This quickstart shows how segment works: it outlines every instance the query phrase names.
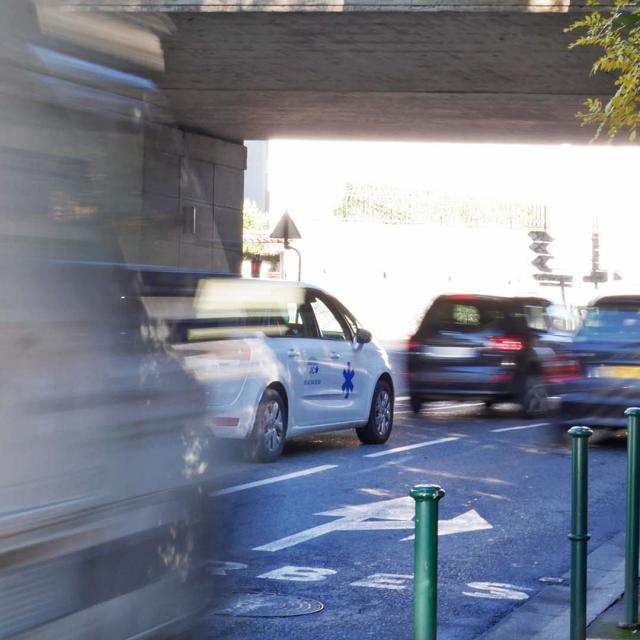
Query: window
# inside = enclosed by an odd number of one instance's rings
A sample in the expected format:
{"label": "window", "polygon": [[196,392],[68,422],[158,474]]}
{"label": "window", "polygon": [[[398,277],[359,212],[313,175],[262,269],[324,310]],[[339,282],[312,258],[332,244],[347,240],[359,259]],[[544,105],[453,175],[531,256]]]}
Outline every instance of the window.
{"label": "window", "polygon": [[529,328],[538,331],[547,331],[548,327],[546,308],[541,305],[529,304],[524,306],[527,325]]}
{"label": "window", "polygon": [[356,319],[346,307],[336,299],[332,298],[332,302],[333,306],[337,309],[347,326],[348,330],[351,334],[351,338],[355,338],[356,336],[359,325]]}
{"label": "window", "polygon": [[316,321],[319,333],[321,338],[335,340],[348,340],[346,329],[338,317],[323,300],[317,297],[311,300],[311,305]]}
{"label": "window", "polygon": [[593,339],[622,341],[627,340],[637,342],[640,338],[640,310],[628,307],[614,308],[602,308],[595,307],[589,308],[583,325],[578,333],[578,337]]}
{"label": "window", "polygon": [[293,302],[289,302],[287,305],[287,316],[286,318],[287,330],[285,334],[286,337],[308,337],[312,335],[312,332],[308,330],[309,324],[306,311],[307,307],[304,305]]}
{"label": "window", "polygon": [[428,338],[442,332],[476,333],[495,330],[503,325],[505,321],[505,315],[497,302],[490,299],[460,298],[438,298],[425,315],[418,332],[421,338]]}
{"label": "window", "polygon": [[208,340],[229,338],[259,334],[269,337],[315,337],[315,326],[309,305],[305,301],[305,290],[301,287],[263,281],[246,281],[239,279],[228,279],[206,278],[200,281],[194,302],[195,319],[189,321],[186,328],[189,340]]}
{"label": "window", "polygon": [[354,337],[356,336],[358,327],[355,319],[351,315],[347,313],[343,313],[344,320],[347,324],[352,335]]}

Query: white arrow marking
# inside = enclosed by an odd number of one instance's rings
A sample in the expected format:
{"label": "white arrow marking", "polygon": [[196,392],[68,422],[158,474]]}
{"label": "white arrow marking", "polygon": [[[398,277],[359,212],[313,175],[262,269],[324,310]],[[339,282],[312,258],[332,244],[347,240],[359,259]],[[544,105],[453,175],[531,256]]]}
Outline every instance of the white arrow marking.
{"label": "white arrow marking", "polygon": [[[469,531],[476,531],[492,529],[492,525],[479,515],[478,512],[472,509],[450,520],[439,521],[439,535],[447,535],[461,533]],[[402,541],[411,540],[415,539],[415,535],[410,536],[402,539]]]}
{"label": "white arrow marking", "polygon": [[[413,518],[415,506],[414,500],[409,496],[360,505],[350,506],[313,514],[317,515],[337,517],[338,519],[294,534],[255,548],[252,550],[273,552],[288,548],[335,531],[405,530],[414,528]],[[450,520],[440,520],[439,525],[439,535],[443,535],[488,529],[493,527],[473,509]],[[410,540],[412,536],[402,540]]]}

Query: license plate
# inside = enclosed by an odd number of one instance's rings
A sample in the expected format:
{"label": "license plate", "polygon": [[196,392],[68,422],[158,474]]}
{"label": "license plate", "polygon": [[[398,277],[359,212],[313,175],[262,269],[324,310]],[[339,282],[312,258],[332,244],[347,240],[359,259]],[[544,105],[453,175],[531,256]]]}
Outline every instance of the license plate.
{"label": "license plate", "polygon": [[621,366],[623,365],[615,366],[603,365],[601,366],[593,367],[590,371],[590,377],[616,378],[631,379],[640,379],[640,366]]}
{"label": "license plate", "polygon": [[450,347],[430,346],[424,348],[422,352],[424,356],[436,358],[472,358],[476,356],[477,352],[475,348],[463,347]]}

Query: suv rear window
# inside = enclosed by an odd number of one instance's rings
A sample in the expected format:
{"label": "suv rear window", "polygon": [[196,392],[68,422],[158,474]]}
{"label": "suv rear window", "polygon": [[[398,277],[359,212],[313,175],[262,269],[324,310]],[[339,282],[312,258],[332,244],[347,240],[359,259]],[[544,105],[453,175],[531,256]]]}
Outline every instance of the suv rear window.
{"label": "suv rear window", "polygon": [[498,301],[489,299],[455,297],[457,298],[438,298],[428,310],[418,331],[418,335],[422,338],[432,336],[444,331],[464,333],[479,333],[504,327],[506,315],[504,305]]}
{"label": "suv rear window", "polygon": [[612,306],[592,307],[588,309],[582,326],[577,335],[581,338],[606,340],[635,341],[640,340],[640,307],[633,308],[630,304],[616,308]]}

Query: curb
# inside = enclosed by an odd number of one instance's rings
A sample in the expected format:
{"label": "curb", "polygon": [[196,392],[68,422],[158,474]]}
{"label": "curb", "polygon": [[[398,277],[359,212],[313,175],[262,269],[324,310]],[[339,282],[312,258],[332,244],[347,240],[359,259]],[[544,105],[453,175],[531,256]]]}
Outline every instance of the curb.
{"label": "curb", "polygon": [[[512,640],[516,638],[526,638],[530,640],[566,640],[569,633],[570,607],[570,588],[567,584],[547,586],[524,604],[513,611],[482,635],[478,640]],[[588,555],[587,589],[587,625],[591,624],[596,618],[613,604],[622,595],[624,587],[624,533],[619,533]],[[570,573],[566,573],[563,577],[568,579]]]}

